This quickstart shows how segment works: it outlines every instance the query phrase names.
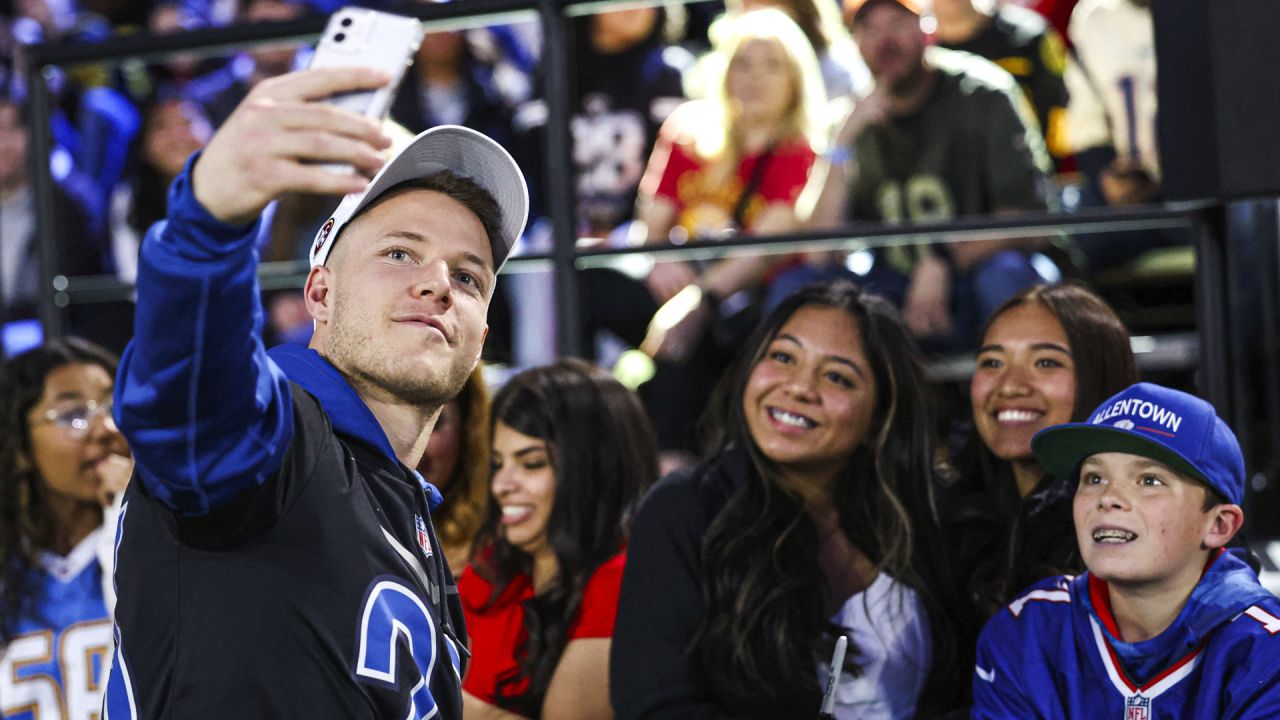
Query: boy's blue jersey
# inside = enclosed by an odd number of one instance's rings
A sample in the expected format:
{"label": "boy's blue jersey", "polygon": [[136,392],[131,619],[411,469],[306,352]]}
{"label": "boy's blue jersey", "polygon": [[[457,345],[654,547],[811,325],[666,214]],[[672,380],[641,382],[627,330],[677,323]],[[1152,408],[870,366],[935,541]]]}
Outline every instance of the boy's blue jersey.
{"label": "boy's blue jersey", "polygon": [[87,536],[66,558],[44,554],[39,565],[31,570],[40,591],[38,604],[19,619],[16,635],[0,653],[0,716],[8,720],[88,720],[100,716],[106,672],[112,648],[112,626],[103,598],[103,573],[96,554],[100,534],[105,531],[100,529]]}
{"label": "boy's blue jersey", "polygon": [[1108,584],[1088,574],[1050,578],[1033,586],[988,622],[980,637],[974,680],[974,718],[1081,718],[1115,720],[1280,718],[1280,602],[1258,583],[1255,572],[1233,551],[1219,553],[1210,565],[1172,625],[1157,637],[1137,643],[1123,643],[1110,608]]}

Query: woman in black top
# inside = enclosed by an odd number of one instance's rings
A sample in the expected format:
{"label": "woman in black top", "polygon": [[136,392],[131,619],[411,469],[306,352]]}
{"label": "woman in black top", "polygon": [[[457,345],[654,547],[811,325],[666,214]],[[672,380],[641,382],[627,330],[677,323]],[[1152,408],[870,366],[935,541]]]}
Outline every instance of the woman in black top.
{"label": "woman in black top", "polygon": [[1104,399],[1139,380],[1127,329],[1106,302],[1081,287],[1072,284],[1038,285],[1016,294],[996,311],[985,330],[971,387],[972,423],[958,429],[953,446],[955,473],[941,500],[954,566],[967,585],[966,615],[957,625],[960,652],[972,652],[978,632],[989,617],[1030,584],[1046,576],[1083,571],[1072,526],[1071,499],[1075,487],[1045,475],[1030,452],[1031,436],[1048,425],[1083,421]]}
{"label": "woman in black top", "polygon": [[[720,391],[715,407],[722,420],[714,452],[700,466],[665,477],[643,501],[634,523],[611,654],[611,695],[617,718],[816,717],[820,701],[820,681],[836,637],[849,633],[853,640],[841,685],[871,696],[865,708],[900,718],[914,714],[918,700],[942,699],[941,688],[967,682],[970,664],[956,667],[947,653],[948,621],[936,610],[949,604],[932,489],[931,401],[915,348],[891,304],[844,281],[812,286],[784,301],[758,329]],[[872,632],[861,635],[844,620],[865,610]],[[892,602],[875,606],[871,589],[888,586]],[[917,697],[931,665],[934,683]],[[856,718],[857,707],[837,715]],[[951,683],[939,682],[954,669]]]}

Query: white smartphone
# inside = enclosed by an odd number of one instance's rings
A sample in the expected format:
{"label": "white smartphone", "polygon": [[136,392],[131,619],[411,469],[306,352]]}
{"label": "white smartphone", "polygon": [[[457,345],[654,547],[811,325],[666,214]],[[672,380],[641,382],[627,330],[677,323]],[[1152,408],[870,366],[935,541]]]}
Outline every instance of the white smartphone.
{"label": "white smartphone", "polygon": [[380,89],[339,94],[330,98],[330,102],[367,117],[381,119],[386,117],[400,82],[423,39],[424,31],[422,23],[417,19],[356,7],[345,7],[332,14],[310,62],[310,68],[339,67],[372,67],[386,72],[392,80]]}

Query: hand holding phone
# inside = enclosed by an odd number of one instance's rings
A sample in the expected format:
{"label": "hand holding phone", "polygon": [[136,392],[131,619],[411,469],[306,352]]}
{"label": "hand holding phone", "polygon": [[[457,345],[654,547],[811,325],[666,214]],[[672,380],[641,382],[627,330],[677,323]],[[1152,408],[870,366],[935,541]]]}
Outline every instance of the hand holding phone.
{"label": "hand holding phone", "polygon": [[[265,206],[285,193],[347,194],[364,190],[368,181],[386,162],[385,150],[391,143],[379,121],[340,110],[326,101],[333,96],[358,91],[382,89],[388,82],[384,72],[361,67],[335,67],[300,71],[264,80],[255,86],[219,129],[196,161],[192,171],[192,185],[197,201],[216,219],[233,225],[254,221]],[[358,172],[334,173],[325,168],[330,164],[353,166]]]}
{"label": "hand holding phone", "polygon": [[390,79],[387,85],[380,89],[345,93],[333,96],[329,101],[338,106],[364,116],[380,120],[386,117],[395,93],[423,38],[424,30],[421,22],[416,19],[357,7],[345,7],[332,15],[322,35],[310,64],[310,68],[341,67],[368,67],[383,71]]}
{"label": "hand holding phone", "polygon": [[[362,191],[386,159],[382,152],[391,143],[380,128],[397,88],[423,37],[423,28],[419,20],[360,8],[342,8],[331,17],[308,70],[268,79],[257,85],[218,131],[193,168],[193,183],[197,200],[216,218],[232,224],[253,221],[268,203],[286,193],[343,194]],[[364,117],[358,118],[333,109],[337,107]]]}

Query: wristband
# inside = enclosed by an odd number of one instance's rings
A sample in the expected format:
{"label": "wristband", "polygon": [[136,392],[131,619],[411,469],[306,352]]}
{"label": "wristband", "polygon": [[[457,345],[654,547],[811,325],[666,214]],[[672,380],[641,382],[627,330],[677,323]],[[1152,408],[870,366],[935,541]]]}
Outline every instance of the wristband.
{"label": "wristband", "polygon": [[824,153],[822,157],[832,166],[846,167],[854,160],[854,152],[847,145],[835,145]]}

